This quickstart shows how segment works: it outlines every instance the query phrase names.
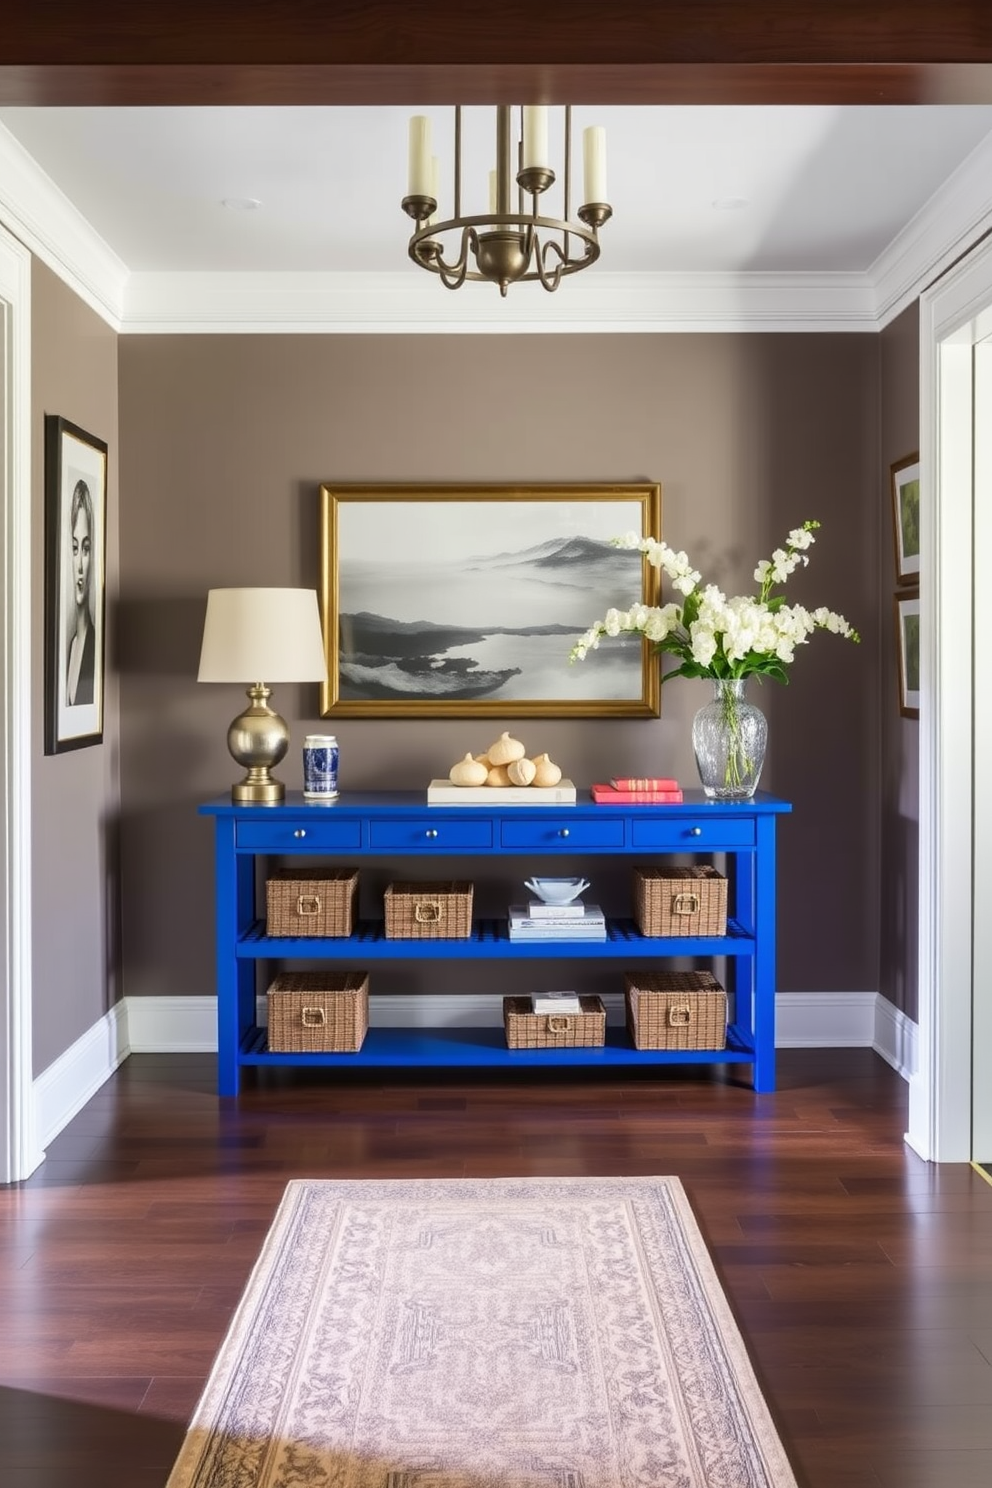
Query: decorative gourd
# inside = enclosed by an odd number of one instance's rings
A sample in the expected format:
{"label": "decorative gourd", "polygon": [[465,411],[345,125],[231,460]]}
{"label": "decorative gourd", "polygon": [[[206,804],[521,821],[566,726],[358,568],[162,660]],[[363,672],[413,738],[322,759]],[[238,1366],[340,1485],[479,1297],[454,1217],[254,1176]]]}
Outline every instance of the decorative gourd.
{"label": "decorative gourd", "polygon": [[530,785],[535,781],[536,769],[533,761],[524,757],[509,764],[506,768],[509,779],[513,785],[525,787]]}
{"label": "decorative gourd", "polygon": [[533,763],[535,773],[532,782],[535,786],[544,788],[551,787],[558,784],[562,777],[562,770],[551,761],[548,755],[544,753],[534,758]]}
{"label": "decorative gourd", "polygon": [[488,772],[485,784],[491,787],[507,787],[510,783],[506,765],[498,765],[490,768]]}
{"label": "decorative gourd", "polygon": [[509,733],[504,731],[498,740],[488,748],[488,757],[492,766],[504,766],[524,757],[525,753],[525,746],[519,741],[512,738]]}
{"label": "decorative gourd", "polygon": [[453,765],[449,773],[449,779],[453,785],[461,787],[477,787],[485,784],[488,773],[488,767],[474,759],[470,753],[466,753],[463,759]]}

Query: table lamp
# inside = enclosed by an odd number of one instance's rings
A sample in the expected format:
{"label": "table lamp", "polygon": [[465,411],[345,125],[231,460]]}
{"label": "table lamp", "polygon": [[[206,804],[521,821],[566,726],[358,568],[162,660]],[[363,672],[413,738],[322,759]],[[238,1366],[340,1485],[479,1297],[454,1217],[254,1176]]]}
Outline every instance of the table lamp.
{"label": "table lamp", "polygon": [[304,588],[212,588],[208,593],[198,677],[199,682],[239,682],[247,685],[248,707],[229,725],[227,746],[236,762],[247,770],[245,776],[232,787],[232,801],[243,804],[275,804],[284,800],[285,786],[269,772],[287,753],[290,732],[284,719],[268,706],[269,682],[324,681],[326,665],[316,591]]}

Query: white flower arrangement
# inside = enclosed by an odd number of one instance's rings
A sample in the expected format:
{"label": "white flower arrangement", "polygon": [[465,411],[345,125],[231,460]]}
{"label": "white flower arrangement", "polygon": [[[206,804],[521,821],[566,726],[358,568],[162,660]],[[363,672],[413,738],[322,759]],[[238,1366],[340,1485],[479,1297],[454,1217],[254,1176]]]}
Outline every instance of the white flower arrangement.
{"label": "white flower arrangement", "polygon": [[684,602],[651,607],[638,602],[625,611],[612,608],[583,635],[570,652],[570,661],[581,661],[603,638],[638,632],[654,644],[656,652],[672,655],[679,663],[662,678],[678,676],[715,679],[742,679],[756,674],[787,683],[786,667],[794,661],[796,647],[806,643],[818,628],[859,642],[859,635],[842,615],[822,607],[811,611],[800,605],[786,605],[783,595],[772,593],[801,565],[806,566],[819,522],[808,521],[789,532],[785,545],[758,563],[753,575],[759,586],[758,595],[726,597],[714,584],[699,588],[701,577],[683,551],[676,552],[665,543],[632,532],[612,540],[615,547],[642,552],[651,565],[664,571]]}

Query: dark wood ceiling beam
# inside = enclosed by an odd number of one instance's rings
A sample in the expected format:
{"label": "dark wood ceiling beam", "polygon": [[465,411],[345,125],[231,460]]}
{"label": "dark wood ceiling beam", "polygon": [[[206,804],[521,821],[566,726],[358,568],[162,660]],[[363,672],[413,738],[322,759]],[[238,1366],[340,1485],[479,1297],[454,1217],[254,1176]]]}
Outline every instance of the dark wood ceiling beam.
{"label": "dark wood ceiling beam", "polygon": [[28,106],[278,105],[282,106],[480,104],[527,102],[642,105],[859,104],[992,103],[992,65],[983,66],[902,64],[813,65],[647,65],[474,67],[433,65],[423,67],[217,64],[177,67],[164,64],[89,65],[76,67],[0,65],[0,104]]}
{"label": "dark wood ceiling beam", "polygon": [[335,63],[340,65],[449,63],[453,65],[626,63],[951,62],[992,61],[992,12],[986,0],[767,0],[549,0],[297,0],[144,0],[8,0],[0,33],[0,59],[70,66],[87,63]]}
{"label": "dark wood ceiling beam", "polygon": [[992,100],[992,4],[984,0],[727,0],[663,3],[635,0],[501,0],[483,5],[477,0],[248,0],[173,0],[167,5],[117,0],[8,0],[0,33],[0,102],[10,104],[319,104],[544,101],[619,103],[872,103],[983,102]]}

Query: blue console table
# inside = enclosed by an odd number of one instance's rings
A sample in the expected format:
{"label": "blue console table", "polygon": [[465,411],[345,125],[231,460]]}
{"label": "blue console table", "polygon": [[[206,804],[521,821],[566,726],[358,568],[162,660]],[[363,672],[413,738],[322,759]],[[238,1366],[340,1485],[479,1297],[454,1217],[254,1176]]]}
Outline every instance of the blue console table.
{"label": "blue console table", "polygon": [[[218,1030],[218,1087],[221,1095],[237,1095],[242,1067],[297,1064],[336,1067],[596,1067],[688,1063],[750,1063],[756,1092],[775,1089],[775,833],[777,817],[792,810],[788,803],[760,792],[747,803],[715,803],[692,791],[681,805],[599,806],[581,792],[576,806],[499,806],[497,792],[492,806],[427,807],[421,793],[345,793],[334,803],[309,803],[293,792],[278,806],[238,806],[226,798],[204,804],[199,811],[215,819]],[[623,1029],[608,1027],[605,1047],[564,1050],[508,1050],[503,1028],[392,1029],[371,1027],[360,1052],[328,1054],[270,1052],[256,1017],[256,963],[333,958],[370,968],[380,961],[475,959],[510,961],[593,958],[621,963],[677,957],[733,957],[736,1010],[725,1050],[636,1051]],[[475,920],[470,939],[443,941],[386,940],[382,920],[360,920],[351,938],[268,938],[255,902],[256,860],[326,855],[361,868],[362,859],[422,858],[425,878],[444,878],[444,856],[527,859],[525,865],[507,863],[507,897],[526,872],[554,872],[555,855],[630,857],[646,864],[666,855],[727,853],[731,896],[726,937],[643,937],[630,919],[609,920],[606,942],[510,943],[505,920]]]}

